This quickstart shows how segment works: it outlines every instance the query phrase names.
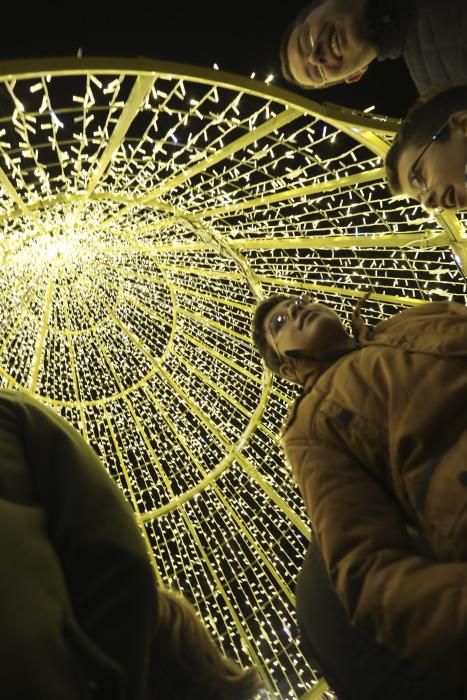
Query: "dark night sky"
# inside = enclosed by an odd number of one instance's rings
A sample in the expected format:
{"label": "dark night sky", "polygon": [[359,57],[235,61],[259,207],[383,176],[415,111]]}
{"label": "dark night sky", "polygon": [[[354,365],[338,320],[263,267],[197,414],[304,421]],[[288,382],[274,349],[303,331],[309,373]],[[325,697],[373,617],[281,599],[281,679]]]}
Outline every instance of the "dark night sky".
{"label": "dark night sky", "polygon": [[[217,3],[206,1],[188,4],[179,3],[169,0],[163,6],[155,0],[148,7],[127,1],[117,10],[117,1],[105,12],[107,5],[99,0],[94,2],[70,3],[60,9],[48,8],[46,17],[42,8],[36,14],[24,6],[25,18],[19,25],[17,12],[8,23],[2,17],[2,40],[0,44],[0,59],[31,58],[51,56],[75,56],[80,47],[85,56],[115,56],[144,57],[211,67],[215,61],[221,69],[245,75],[255,71],[258,79],[265,79],[271,72],[276,76],[274,83],[284,87],[290,87],[279,77],[278,50],[282,31],[305,2],[290,0],[277,9],[273,8],[272,2]],[[375,104],[375,112],[398,117],[403,116],[416,98],[416,91],[403,62],[397,61],[372,62],[367,74],[359,84],[338,86],[327,90],[308,92],[309,96],[320,102],[327,101],[359,109]]]}

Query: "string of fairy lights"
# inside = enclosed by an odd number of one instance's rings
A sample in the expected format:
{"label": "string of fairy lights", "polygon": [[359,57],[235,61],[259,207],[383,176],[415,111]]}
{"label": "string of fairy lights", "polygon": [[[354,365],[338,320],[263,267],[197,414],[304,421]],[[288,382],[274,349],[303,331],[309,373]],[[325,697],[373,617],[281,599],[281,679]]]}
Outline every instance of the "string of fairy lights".
{"label": "string of fairy lights", "polygon": [[30,393],[61,413],[76,426],[95,449],[133,507],[145,537],[159,582],[182,590],[192,600],[223,650],[246,665],[256,663],[272,698],[289,699],[318,697],[326,688],[306,662],[299,647],[293,589],[310,534],[300,495],[284,464],[278,436],[295,389],[265,373],[249,337],[256,300],[267,294],[310,292],[349,319],[358,298],[368,289],[373,293],[363,309],[369,324],[403,307],[432,299],[466,300],[463,215],[447,222],[406,200],[392,200],[385,185],[382,159],[395,127],[388,120],[323,107],[266,84],[213,71],[142,61],[95,59],[65,59],[32,66],[26,62],[0,67],[0,322],[0,386]]}

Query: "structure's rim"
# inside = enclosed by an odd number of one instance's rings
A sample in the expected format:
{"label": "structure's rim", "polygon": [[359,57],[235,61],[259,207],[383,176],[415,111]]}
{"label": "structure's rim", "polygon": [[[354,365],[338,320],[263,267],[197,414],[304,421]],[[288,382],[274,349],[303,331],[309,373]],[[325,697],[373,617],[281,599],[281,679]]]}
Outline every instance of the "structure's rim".
{"label": "structure's rim", "polygon": [[173,498],[165,504],[150,511],[137,515],[137,520],[141,523],[152,521],[171,511],[180,507],[191,500],[215,482],[232,464],[241,454],[243,448],[260,421],[268,401],[270,392],[272,385],[272,375],[270,371],[265,369],[263,376],[260,399],[254,412],[248,424],[242,434],[226,455],[216,467],[193,487],[181,495]]}
{"label": "structure's rim", "polygon": [[36,59],[21,59],[9,61],[0,61],[0,82],[16,79],[28,79],[44,73],[56,76],[77,75],[96,72],[103,74],[111,74],[117,71],[123,71],[130,75],[150,75],[194,80],[201,83],[214,84],[221,87],[239,89],[251,95],[274,99],[287,106],[319,117],[326,121],[336,120],[349,126],[361,129],[369,129],[381,135],[394,134],[400,126],[400,120],[384,116],[371,115],[326,102],[321,104],[301,95],[275,85],[230,72],[195,65],[144,58],[108,57],[48,57]]}

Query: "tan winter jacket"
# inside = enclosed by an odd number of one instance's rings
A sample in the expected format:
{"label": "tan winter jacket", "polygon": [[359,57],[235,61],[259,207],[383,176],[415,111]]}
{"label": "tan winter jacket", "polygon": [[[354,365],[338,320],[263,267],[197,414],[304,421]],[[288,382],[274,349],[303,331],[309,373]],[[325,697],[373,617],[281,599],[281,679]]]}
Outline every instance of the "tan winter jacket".
{"label": "tan winter jacket", "polygon": [[[427,665],[432,662],[459,687],[467,687],[467,308],[459,304],[436,302],[404,311],[379,324],[360,339],[361,347],[308,377],[304,397],[297,402],[284,432],[284,449],[298,483],[333,582],[354,623],[368,630],[380,641]],[[409,531],[420,531],[435,552],[432,558],[422,555]]]}

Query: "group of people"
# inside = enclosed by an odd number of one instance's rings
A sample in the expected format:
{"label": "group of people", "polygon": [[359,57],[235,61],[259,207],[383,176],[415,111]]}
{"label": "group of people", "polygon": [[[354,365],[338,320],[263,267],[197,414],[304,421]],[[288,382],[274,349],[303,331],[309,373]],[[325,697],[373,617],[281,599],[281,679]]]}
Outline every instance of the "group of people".
{"label": "group of people", "polygon": [[[284,448],[311,520],[313,537],[297,583],[297,613],[305,652],[313,666],[324,674],[341,700],[396,698],[406,700],[467,696],[467,308],[447,302],[418,305],[367,329],[360,315],[363,298],[355,310],[351,334],[333,310],[309,297],[274,296],[262,301],[255,311],[253,339],[267,366],[278,375],[303,387],[282,435]],[[0,587],[3,614],[0,641],[2,697],[47,700],[171,700],[250,700],[262,686],[255,669],[244,669],[222,655],[185,597],[157,587],[143,539],[124,497],[80,435],[63,420],[27,396],[0,391],[0,543],[3,559]],[[312,88],[359,80],[373,61],[403,57],[420,94],[437,87],[437,93],[423,96],[409,113],[386,158],[391,193],[409,196],[434,209],[458,209],[466,207],[467,115],[467,7],[463,0],[314,0],[300,14],[285,33],[280,53],[284,76],[297,86]]]}
{"label": "group of people", "polygon": [[[277,375],[300,386],[302,390],[289,415],[282,437],[286,458],[301,491],[312,526],[312,540],[296,586],[297,610],[304,651],[314,666],[323,672],[341,700],[467,698],[467,355],[467,307],[456,303],[432,302],[402,311],[369,329],[360,315],[368,294],[356,304],[350,332],[334,310],[306,295],[294,297],[278,294],[263,300],[254,311],[253,340],[267,367]],[[406,196],[435,211],[464,209],[467,205],[467,2],[458,0],[317,0],[308,4],[287,29],[281,47],[282,72],[288,81],[308,90],[361,79],[373,61],[402,57],[421,95],[407,115],[385,159],[390,193]]]}
{"label": "group of people", "polygon": [[[342,82],[351,83],[361,79],[373,62],[402,57],[421,96],[409,112],[386,158],[386,166],[389,187],[393,195],[404,195],[419,201],[427,208],[436,210],[462,209],[467,206],[466,182],[467,36],[467,8],[463,0],[314,0],[294,20],[283,36],[280,54],[283,75],[291,83],[305,89],[325,88]],[[388,85],[385,89],[397,91],[397,85]]]}

